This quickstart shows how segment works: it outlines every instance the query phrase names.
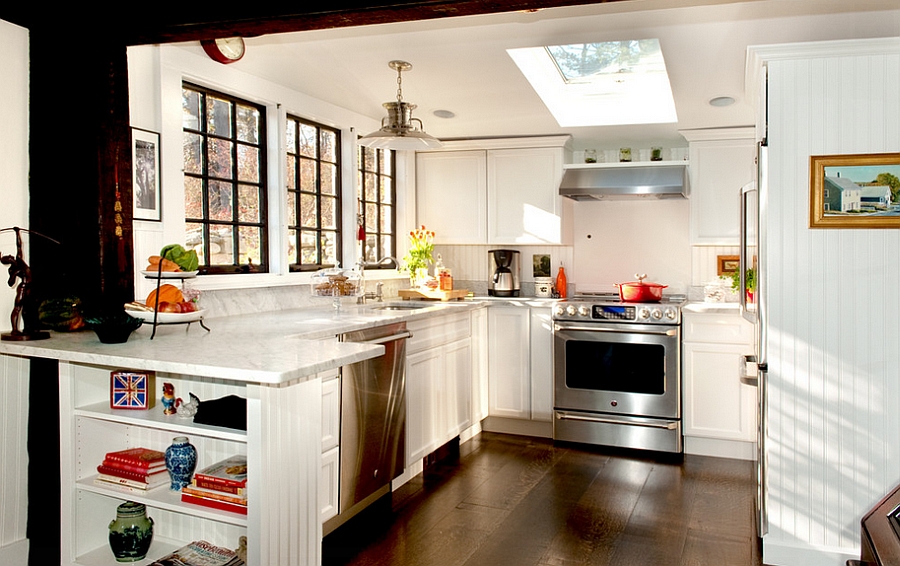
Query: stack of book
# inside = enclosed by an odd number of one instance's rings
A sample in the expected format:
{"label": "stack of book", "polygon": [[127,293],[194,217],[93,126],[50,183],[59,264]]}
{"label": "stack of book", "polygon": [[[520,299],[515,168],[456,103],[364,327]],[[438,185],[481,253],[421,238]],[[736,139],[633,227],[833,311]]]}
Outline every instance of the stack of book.
{"label": "stack of book", "polygon": [[234,551],[213,545],[205,541],[201,540],[192,542],[177,550],[151,563],[150,566],[244,566],[246,562]]}
{"label": "stack of book", "polygon": [[182,501],[243,514],[247,514],[247,457],[242,455],[236,455],[195,472],[190,485],[183,487],[181,495]]}
{"label": "stack of book", "polygon": [[114,486],[120,489],[135,491],[144,491],[170,483],[170,478],[165,465],[165,456],[163,452],[140,447],[107,453],[102,463],[97,467],[98,475],[95,480],[96,484],[108,487]]}

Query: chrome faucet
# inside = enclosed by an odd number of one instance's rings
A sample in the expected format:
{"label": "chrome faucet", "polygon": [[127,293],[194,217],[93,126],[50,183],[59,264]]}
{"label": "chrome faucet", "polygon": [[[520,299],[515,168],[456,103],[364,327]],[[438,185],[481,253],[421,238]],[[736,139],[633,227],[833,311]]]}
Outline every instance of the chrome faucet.
{"label": "chrome faucet", "polygon": [[[399,269],[399,262],[392,256],[387,256],[374,262],[367,262],[361,257],[357,260],[357,265],[361,278],[361,284],[365,286],[364,272],[365,268],[381,265],[388,261],[392,261]],[[367,299],[373,299],[377,302],[383,302],[383,282],[379,281],[376,284],[376,290],[374,293],[370,292],[365,292],[358,297],[357,304],[365,304]]]}

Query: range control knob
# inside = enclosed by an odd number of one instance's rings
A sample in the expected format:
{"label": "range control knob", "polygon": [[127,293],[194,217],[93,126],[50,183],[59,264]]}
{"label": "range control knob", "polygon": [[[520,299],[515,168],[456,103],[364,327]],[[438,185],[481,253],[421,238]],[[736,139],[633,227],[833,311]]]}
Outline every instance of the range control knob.
{"label": "range control knob", "polygon": [[658,308],[654,308],[651,313],[651,317],[655,320],[659,320],[661,319],[663,315],[662,311]]}
{"label": "range control knob", "polygon": [[650,315],[650,311],[649,308],[645,307],[640,307],[637,313],[637,318],[640,320],[645,320],[649,319]]}
{"label": "range control knob", "polygon": [[578,308],[578,314],[581,316],[586,317],[590,315],[590,309],[587,305],[583,305]]}
{"label": "range control knob", "polygon": [[677,311],[673,308],[667,308],[665,312],[665,316],[667,320],[674,321],[677,319]]}
{"label": "range control knob", "polygon": [[577,312],[576,306],[572,305],[568,305],[566,308],[566,314],[570,316],[575,316]]}
{"label": "range control knob", "polygon": [[556,305],[554,308],[554,314],[558,316],[560,316],[564,314],[564,307],[561,305]]}

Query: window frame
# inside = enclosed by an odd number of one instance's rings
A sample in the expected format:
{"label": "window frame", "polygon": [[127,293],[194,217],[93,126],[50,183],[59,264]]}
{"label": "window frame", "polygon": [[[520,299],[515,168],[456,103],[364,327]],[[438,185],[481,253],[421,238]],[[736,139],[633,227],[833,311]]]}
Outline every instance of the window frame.
{"label": "window frame", "polygon": [[[305,118],[295,114],[287,113],[284,120],[285,132],[285,159],[284,190],[286,197],[295,192],[294,205],[295,225],[288,222],[292,213],[290,199],[286,199],[286,207],[284,211],[286,231],[284,235],[286,242],[291,242],[293,233],[294,242],[298,247],[293,257],[285,250],[288,257],[287,270],[292,273],[316,271],[325,268],[333,267],[337,264],[343,265],[344,245],[343,212],[344,200],[342,180],[343,176],[342,133],[340,129]],[[316,157],[300,156],[296,145],[299,141],[300,124],[316,128]],[[299,247],[303,232],[315,232],[317,236],[317,262],[313,264],[302,262],[302,252]],[[315,164],[315,191],[309,191],[300,187],[300,167],[301,159],[313,160]],[[304,226],[301,217],[301,195],[313,196],[316,201],[316,227]],[[333,234],[335,250],[335,263],[324,263],[322,253],[322,236],[325,232]],[[334,199],[334,208],[335,228],[325,228],[322,225],[323,198]],[[333,162],[322,158],[322,131],[333,133],[335,141]],[[333,166],[334,170],[333,184],[334,193],[322,193],[322,163]],[[296,128],[293,136],[295,147],[289,148],[291,120]],[[295,159],[294,168],[289,164],[292,155]],[[288,182],[289,176],[293,176],[293,183]]]}
{"label": "window frame", "polygon": [[[381,149],[374,149],[357,144],[357,191],[358,221],[365,229],[367,240],[370,235],[367,211],[367,205],[374,205],[377,211],[383,206],[389,206],[391,210],[390,225],[386,231],[382,225],[382,215],[376,212],[375,219],[376,248],[374,259],[366,257],[365,241],[360,244],[360,255],[367,261],[373,262],[391,256],[395,261],[389,264],[368,265],[365,269],[399,269],[399,261],[397,257],[397,220],[398,214],[397,191],[397,162],[395,150]],[[373,176],[376,184],[376,200],[366,200],[367,176]],[[384,179],[390,179],[391,193],[389,202],[384,199],[383,189],[384,185]],[[367,169],[366,152],[373,152],[374,170]],[[391,236],[391,250],[384,250],[382,245],[384,236]],[[383,171],[384,159],[385,154],[390,165],[390,173]]]}
{"label": "window frame", "polygon": [[[269,247],[270,235],[269,208],[267,106],[227,93],[185,80],[181,82],[182,101],[184,90],[200,93],[201,124],[197,130],[186,127],[182,120],[181,128],[183,143],[185,134],[199,135],[201,139],[200,149],[202,155],[199,173],[191,172],[184,168],[183,173],[185,179],[183,199],[187,199],[188,178],[200,179],[203,218],[188,218],[186,209],[184,213],[185,224],[200,224],[203,232],[203,257],[206,263],[201,264],[199,271],[203,275],[221,275],[269,272],[271,251]],[[210,264],[210,228],[219,225],[233,227],[232,250],[234,264]],[[209,161],[206,157],[209,139],[224,140],[232,144],[231,179],[218,178],[211,174]],[[231,220],[214,220],[210,218],[209,203],[209,181],[231,183],[232,215]],[[205,100],[210,96],[229,102],[231,111],[230,120],[230,134],[226,136],[209,132]],[[260,256],[259,263],[240,263],[241,251],[239,231],[243,227],[257,228],[259,234]],[[237,124],[238,116],[237,109],[238,105],[254,109],[259,115],[256,143],[240,139]],[[240,186],[256,186],[258,197],[258,220],[254,222],[240,219]],[[258,156],[258,177],[256,181],[241,179],[238,171],[239,163],[238,150],[242,147],[255,148]]]}

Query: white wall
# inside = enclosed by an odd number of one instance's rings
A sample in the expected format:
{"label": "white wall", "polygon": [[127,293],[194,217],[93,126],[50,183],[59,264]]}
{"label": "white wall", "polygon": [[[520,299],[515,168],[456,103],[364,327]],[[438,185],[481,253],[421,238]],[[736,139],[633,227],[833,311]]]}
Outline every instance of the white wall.
{"label": "white wall", "polygon": [[859,558],[861,517],[900,481],[900,305],[897,295],[900,276],[900,230],[808,229],[809,155],[900,152],[900,37],[881,42],[833,43],[813,47],[779,47],[793,56],[768,55],[769,211],[765,224],[769,243],[768,258],[762,258],[768,271],[768,475],[769,533],[763,539],[764,562],[774,566],[803,564],[840,565],[848,558]]}
{"label": "white wall", "polygon": [[[0,133],[0,196],[4,205],[0,208],[0,228],[15,226],[28,227],[28,31],[0,19]],[[28,362],[19,358],[0,356],[0,564],[19,565],[27,562],[26,522],[27,518],[27,420]],[[6,287],[5,272],[0,290],[0,329],[7,332],[11,327],[9,316],[14,304],[14,291]],[[15,254],[15,238],[13,233],[2,233],[0,237],[0,253]]]}

